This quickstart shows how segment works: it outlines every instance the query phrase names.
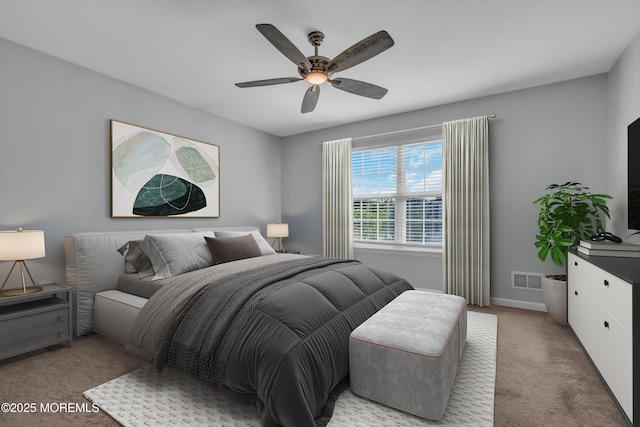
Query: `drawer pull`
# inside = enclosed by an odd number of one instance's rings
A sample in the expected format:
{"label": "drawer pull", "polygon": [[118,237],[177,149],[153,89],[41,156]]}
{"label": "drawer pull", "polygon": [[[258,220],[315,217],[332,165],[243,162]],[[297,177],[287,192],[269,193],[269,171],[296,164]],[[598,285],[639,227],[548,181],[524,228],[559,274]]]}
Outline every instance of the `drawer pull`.
{"label": "drawer pull", "polygon": [[574,261],[574,265],[577,266],[578,266],[578,262],[576,261]]}
{"label": "drawer pull", "polygon": [[604,280],[604,285],[605,287],[609,287],[609,283],[608,280]]}
{"label": "drawer pull", "polygon": [[58,317],[57,315],[57,321],[60,321],[62,318],[63,317],[59,315]]}
{"label": "drawer pull", "polygon": [[576,296],[578,295],[578,291],[577,290],[575,291],[574,292]]}
{"label": "drawer pull", "polygon": [[609,328],[609,323],[608,321],[604,321],[604,326],[605,328]]}

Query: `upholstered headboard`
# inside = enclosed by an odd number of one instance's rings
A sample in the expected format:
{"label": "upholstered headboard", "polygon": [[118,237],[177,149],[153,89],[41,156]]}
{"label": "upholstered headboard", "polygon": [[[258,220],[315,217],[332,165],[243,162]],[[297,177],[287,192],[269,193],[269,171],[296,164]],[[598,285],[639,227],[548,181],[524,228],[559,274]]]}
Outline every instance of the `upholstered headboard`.
{"label": "upholstered headboard", "polygon": [[112,232],[86,232],[65,236],[64,244],[66,267],[66,285],[72,288],[73,298],[74,333],[79,336],[93,331],[93,313],[94,295],[105,290],[116,289],[118,278],[125,273],[125,260],[117,250],[128,241],[144,239],[147,234],[174,233],[180,233],[200,231],[245,231],[249,232],[261,229],[257,227],[213,227],[211,228],[159,230]]}

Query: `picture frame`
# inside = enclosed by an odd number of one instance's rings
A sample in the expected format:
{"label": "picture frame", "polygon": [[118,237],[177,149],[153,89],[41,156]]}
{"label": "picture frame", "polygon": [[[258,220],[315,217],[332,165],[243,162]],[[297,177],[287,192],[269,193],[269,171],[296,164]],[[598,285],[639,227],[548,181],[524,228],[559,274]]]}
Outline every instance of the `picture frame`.
{"label": "picture frame", "polygon": [[218,145],[187,138],[116,120],[110,119],[111,147],[111,217],[117,218],[130,217],[142,218],[147,217],[191,217],[216,218],[220,216],[220,179],[219,175],[220,149]]}

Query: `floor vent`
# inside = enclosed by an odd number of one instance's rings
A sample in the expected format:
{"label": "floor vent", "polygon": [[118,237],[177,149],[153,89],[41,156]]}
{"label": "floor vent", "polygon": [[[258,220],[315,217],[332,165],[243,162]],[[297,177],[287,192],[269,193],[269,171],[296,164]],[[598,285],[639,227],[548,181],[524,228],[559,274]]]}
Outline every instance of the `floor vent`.
{"label": "floor vent", "polygon": [[539,273],[523,272],[517,272],[513,271],[511,275],[511,287],[515,289],[521,289],[537,291],[541,291],[541,279],[543,274]]}

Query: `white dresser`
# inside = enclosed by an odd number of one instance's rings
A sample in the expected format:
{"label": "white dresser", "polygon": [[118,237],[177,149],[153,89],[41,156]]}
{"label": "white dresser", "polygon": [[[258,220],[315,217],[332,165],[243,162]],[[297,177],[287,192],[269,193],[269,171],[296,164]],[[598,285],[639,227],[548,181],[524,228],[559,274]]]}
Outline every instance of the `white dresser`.
{"label": "white dresser", "polygon": [[606,257],[587,256],[570,250],[568,257],[567,271],[568,275],[567,299],[569,323],[593,363],[630,422],[634,424],[634,414],[639,417],[640,383],[640,364],[633,359],[640,359],[640,339],[638,335],[640,328],[640,317],[638,310],[640,298],[640,258]]}

